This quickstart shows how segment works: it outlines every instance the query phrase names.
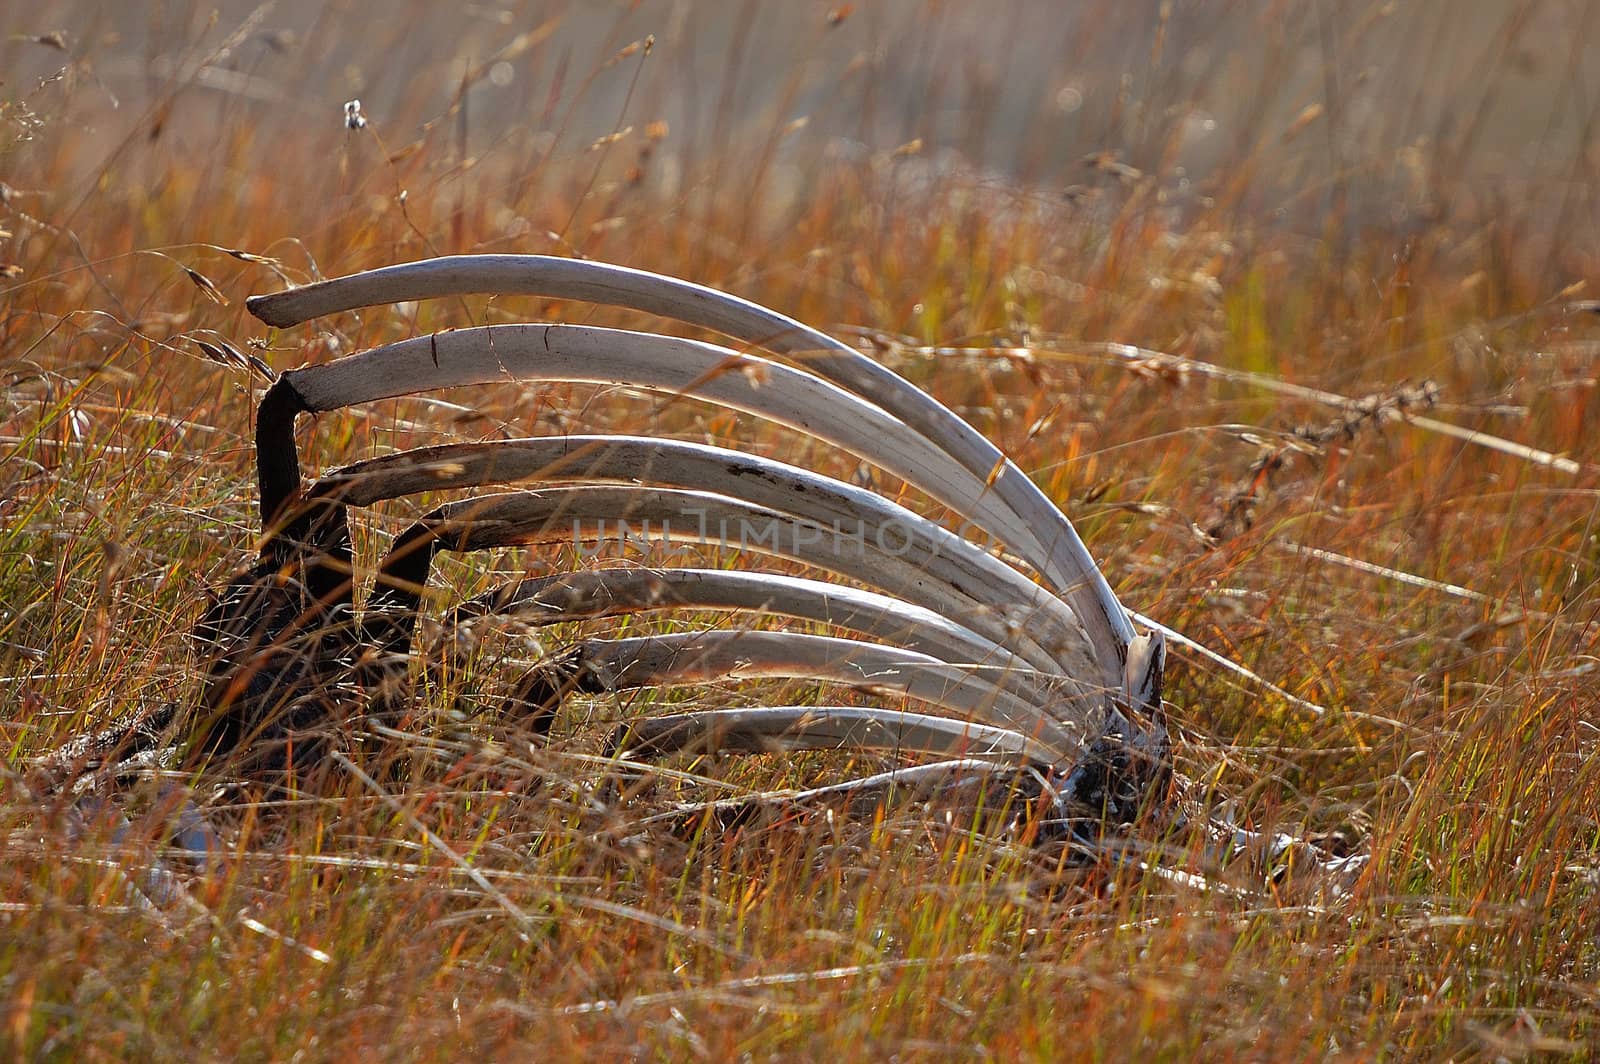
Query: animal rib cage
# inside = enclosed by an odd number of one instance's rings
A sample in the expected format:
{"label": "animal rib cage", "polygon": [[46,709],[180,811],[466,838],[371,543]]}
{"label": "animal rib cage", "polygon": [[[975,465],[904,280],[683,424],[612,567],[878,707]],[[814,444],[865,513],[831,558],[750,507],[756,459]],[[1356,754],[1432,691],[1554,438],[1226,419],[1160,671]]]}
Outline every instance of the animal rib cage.
{"label": "animal rib cage", "polygon": [[[674,751],[881,750],[926,756],[916,778],[982,765],[1024,770],[1047,787],[1058,807],[1124,820],[1168,777],[1169,749],[1160,699],[1165,648],[1159,633],[1139,634],[1064,514],[1006,456],[949,409],[861,351],[764,307],[705,287],[619,266],[540,256],[455,256],[392,266],[249,299],[250,312],[279,329],[358,308],[459,295],[536,296],[629,308],[730,338],[735,347],[645,332],[553,323],[495,325],[428,334],[281,374],[259,404],[256,442],[264,544],[259,562],[229,584],[197,629],[209,659],[203,704],[185,726],[185,748],[254,772],[301,771],[337,744],[344,724],[368,715],[393,724],[409,705],[419,612],[436,555],[562,540],[610,521],[649,522],[675,539],[715,543],[728,527],[780,529],[743,546],[742,569],[599,567],[516,581],[458,605],[443,617],[446,630],[487,614],[513,614],[534,625],[666,609],[741,618],[737,626],[633,638],[589,638],[549,655],[522,679],[509,706],[543,732],[564,696],[730,678],[792,677],[886,693],[922,707],[766,706],[649,716],[619,730],[610,749],[640,759]],[[294,436],[297,417],[445,388],[506,382],[603,383],[697,399],[794,430],[879,469],[959,516],[958,532],[878,493],[785,462],[716,446],[640,436],[583,434],[432,446],[383,455],[305,480]],[[394,539],[364,594],[349,531],[349,510],[427,491],[498,488],[439,506]],[[753,626],[746,620],[771,616],[825,625],[835,636]],[[764,570],[755,556],[786,558],[830,579]],[[76,748],[80,760],[111,747],[103,736]]]}

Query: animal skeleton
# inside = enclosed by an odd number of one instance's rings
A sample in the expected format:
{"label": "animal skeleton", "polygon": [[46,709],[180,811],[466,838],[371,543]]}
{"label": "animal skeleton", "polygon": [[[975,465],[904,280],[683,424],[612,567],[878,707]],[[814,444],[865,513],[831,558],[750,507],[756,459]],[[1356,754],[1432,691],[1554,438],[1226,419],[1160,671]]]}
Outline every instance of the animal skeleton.
{"label": "animal skeleton", "polygon": [[[186,725],[188,749],[257,771],[303,770],[324,760],[362,704],[386,732],[404,714],[422,596],[435,554],[568,539],[613,521],[648,522],[668,539],[718,544],[730,528],[768,530],[743,550],[789,559],[852,581],[849,585],[760,570],[599,568],[518,581],[461,604],[444,618],[447,632],[490,614],[513,613],[532,625],[652,610],[723,611],[804,619],[852,634],[850,638],[738,627],[627,639],[587,639],[538,663],[506,706],[543,732],[564,695],[728,678],[797,677],[905,696],[927,707],[783,706],[676,713],[623,726],[610,748],[638,759],[674,751],[879,750],[926,753],[944,759],[825,789],[831,792],[996,768],[1019,769],[1045,785],[1058,813],[1127,821],[1171,772],[1161,692],[1166,647],[1161,632],[1138,633],[1066,517],[1020,469],[955,413],[864,353],[778,313],[706,287],[623,267],[546,256],[453,256],[379,269],[249,299],[251,313],[280,329],[355,308],[468,294],[531,295],[626,307],[729,336],[741,349],[671,336],[565,324],[510,324],[437,332],[281,374],[259,404],[256,441],[264,542],[259,562],[232,582],[197,629],[210,658],[202,710]],[[963,521],[960,534],[874,492],[780,461],[713,446],[623,435],[573,435],[418,448],[357,463],[304,484],[293,431],[298,416],[461,385],[549,381],[613,384],[702,400],[787,427],[861,459],[942,504]],[[441,505],[396,538],[360,611],[347,511],[404,495],[493,485],[512,490]],[[59,756],[83,762],[155,743],[150,721],[80,743]],[[965,532],[981,533],[1004,547],[1005,555],[979,548]]]}

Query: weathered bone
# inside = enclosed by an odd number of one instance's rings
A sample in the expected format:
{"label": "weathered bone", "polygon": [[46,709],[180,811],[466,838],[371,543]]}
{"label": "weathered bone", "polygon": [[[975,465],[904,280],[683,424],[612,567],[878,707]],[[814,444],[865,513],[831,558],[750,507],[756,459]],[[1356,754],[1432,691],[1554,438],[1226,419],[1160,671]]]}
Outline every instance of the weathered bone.
{"label": "weathered bone", "polygon": [[[596,521],[623,519],[652,522],[668,540],[700,542],[706,538],[701,528],[770,521],[782,515],[740,501],[702,492],[640,487],[581,486],[481,497],[444,505],[400,535],[383,562],[368,614],[369,634],[375,645],[388,655],[406,655],[421,590],[426,584],[433,553],[439,549],[471,551],[538,542],[562,541]],[[896,590],[926,607],[963,616],[981,633],[987,628],[1003,639],[1008,633],[980,600],[966,598],[946,585],[922,579],[916,566],[889,554],[858,554],[823,540],[814,544],[750,543],[750,550],[789,557],[880,586],[897,577]],[[1048,710],[1034,710],[1052,731],[1062,733],[1063,749],[1076,749],[1096,733],[1107,709],[1106,692],[1067,675],[1051,673]],[[998,668],[1027,684],[1032,677],[1008,668]],[[1043,617],[1030,622],[1045,630]]]}
{"label": "weathered bone", "polygon": [[689,282],[608,264],[541,256],[452,256],[369,271],[246,301],[251,312],[268,324],[284,327],[336,312],[371,305],[466,294],[522,294],[581,300],[642,310],[706,328],[798,358],[813,372],[881,406],[956,458],[971,473],[992,484],[995,495],[1028,528],[1047,554],[1041,569],[1055,588],[1070,600],[1096,647],[1110,649],[1119,672],[1128,646],[1137,633],[1070,522],[1004,454],[956,414],[884,366],[835,339],[757,304]]}
{"label": "weathered bone", "polygon": [[[768,529],[797,549],[828,539],[835,548],[854,543],[856,553],[892,554],[921,574],[923,582],[938,582],[1001,617],[1009,631],[1031,628],[1050,656],[1030,663],[1054,673],[1093,677],[1097,663],[1088,657],[1077,620],[1065,604],[999,560],[922,516],[861,488],[776,461],[708,445],[625,436],[576,436],[440,446],[393,454],[347,467],[317,481],[309,495],[337,497],[361,506],[401,494],[495,483],[578,479],[592,483],[638,481],[719,494],[781,514],[781,523]],[[735,534],[741,543],[755,524],[714,525],[706,523],[707,538],[726,543]],[[899,598],[918,599],[900,586],[877,582]]]}
{"label": "weathered bone", "polygon": [[[989,579],[1011,588],[996,604],[1002,607],[1018,595],[1031,595],[1040,602],[1040,594],[1007,567],[927,521],[868,492],[788,465],[708,446],[640,438],[582,436],[423,448],[356,464],[321,478],[309,493],[312,497],[337,496],[361,506],[400,494],[518,480],[566,478],[576,474],[593,481],[638,479],[744,495],[747,502],[771,504],[815,526],[840,528],[842,522],[897,524],[934,544],[935,550],[920,567],[932,574],[947,561],[939,550],[987,565]],[[946,576],[953,585],[975,586],[971,575]],[[1126,690],[1135,690],[1130,677],[1138,662],[1129,659]],[[1058,600],[1043,597],[1044,609]],[[1067,615],[1062,622],[1071,625],[1076,620]]]}
{"label": "weathered bone", "polygon": [[832,583],[764,571],[675,568],[629,568],[615,567],[525,578],[486,592],[455,607],[444,620],[448,641],[466,621],[489,615],[512,615],[524,623],[539,625],[659,610],[734,612],[781,616],[831,625],[952,662],[991,665],[1002,663],[1028,678],[1036,678],[1012,651],[933,611],[883,594]]}
{"label": "weathered bone", "polygon": [[[602,691],[658,682],[774,674],[887,688],[999,726],[1009,749],[1036,741],[1032,758],[1092,787],[1107,774],[1087,767],[1133,757],[1165,735],[1141,736],[1124,714],[1158,709],[1163,642],[1138,636],[1066,520],[997,450],[946,408],[855,351],[778,315],[705,289],[613,267],[529,259],[535,290],[616,285],[608,301],[671,314],[757,342],[806,366],[799,370],[712,344],[616,330],[561,326],[496,326],[418,338],[283,375],[258,410],[258,456],[264,520],[278,523],[258,565],[216,612],[219,707],[234,730],[276,726],[280,706],[303,703],[327,683],[381,684],[372,697],[383,705],[398,662],[404,662],[432,555],[438,549],[473,550],[563,537],[554,520],[581,530],[602,519],[677,523],[664,537],[706,541],[709,525],[823,530],[854,523],[859,548],[855,560],[834,544],[747,542],[740,545],[830,569],[887,593],[857,592],[845,607],[830,607],[812,581],[777,586],[801,616],[872,627],[860,608],[868,604],[893,617],[902,602],[927,615],[961,618],[930,626],[931,640],[959,650],[956,662],[917,649],[790,632],[722,631],[636,640],[591,640],[543,664],[546,672],[568,666],[573,685]],[[968,523],[998,539],[1041,576],[1049,590],[939,525],[861,489],[784,464],[690,444],[622,438],[460,445],[370,462],[324,479],[303,496],[292,428],[296,415],[457,385],[546,380],[615,384],[699,398],[776,421],[871,462],[952,509]],[[384,563],[365,615],[355,622],[346,506],[424,490],[556,478],[581,485],[468,500],[447,506],[399,537]],[[335,621],[334,658],[256,691],[285,649],[315,638],[324,621]],[[844,742],[854,724],[883,732],[908,724],[888,710],[866,710],[811,729]],[[777,712],[747,717],[734,744],[806,729],[805,719]],[[958,721],[912,729],[931,750],[955,751]],[[280,587],[297,588],[258,632],[250,627],[258,603],[273,603]],[[893,525],[907,537],[903,550],[889,551],[882,536]],[[253,303],[271,321],[274,299]]]}
{"label": "weathered bone", "polygon": [[[534,543],[569,542],[603,533],[603,521],[647,523],[667,542],[726,542],[719,529],[776,527],[790,515],[713,493],[637,486],[584,485],[479,497],[443,505],[397,537],[381,566],[369,611],[398,622],[413,617],[435,550],[473,551]],[[848,577],[935,611],[960,616],[977,632],[995,641],[1015,646],[1026,659],[1028,647],[1065,637],[1052,626],[1058,619],[1047,611],[1015,610],[986,586],[961,587],[928,576],[922,555],[883,552],[869,541],[863,551],[826,538],[777,537],[751,537],[741,548],[803,562]],[[1069,674],[1062,677],[1090,700],[1097,701],[1106,690]]]}
{"label": "weathered bone", "polygon": [[[709,813],[725,824],[738,822],[763,809],[841,800],[870,799],[902,788],[913,793],[949,795],[959,787],[989,786],[997,780],[997,767],[993,759],[963,757],[897,768],[844,782],[805,789],[772,791],[745,796],[682,805],[671,811],[642,818],[638,823],[642,826],[663,821],[679,821]],[[1014,783],[1037,788],[1048,793],[1052,790],[1041,775],[1025,770],[1006,773]],[[1034,796],[1018,787],[1026,799]]]}
{"label": "weathered bone", "polygon": [[609,748],[613,754],[637,758],[676,753],[763,753],[806,750],[865,750],[993,758],[1002,763],[1020,761],[1048,769],[1054,762],[1054,751],[1012,730],[937,716],[871,707],[831,706],[767,706],[697,711],[645,718],[619,729]]}
{"label": "weathered bone", "polygon": [[1016,691],[1006,670],[956,665],[917,652],[867,642],[799,633],[750,630],[716,630],[619,639],[590,639],[534,670],[544,695],[526,699],[536,714],[550,711],[565,693],[611,694],[621,690],[662,685],[767,678],[805,679],[891,692],[956,711],[974,719],[1032,736],[1053,750],[1058,762],[1082,749],[1090,737],[1075,733],[1073,722],[1054,720],[1024,694]]}
{"label": "weathered bone", "polygon": [[[953,758],[819,788],[681,808],[737,815],[764,802],[856,795],[933,781],[949,786],[1009,774],[1027,800],[1042,796],[1064,823],[1084,810],[1124,819],[1160,792],[1172,764],[1161,704],[1166,629],[1139,636],[1064,515],[998,450],[947,408],[854,349],[772,311],[697,285],[603,264],[525,256],[465,256],[374,271],[248,301],[261,319],[277,326],[373,303],[473,293],[527,293],[628,306],[717,330],[800,363],[802,370],[701,342],[616,330],[554,325],[500,326],[435,334],[283,375],[258,410],[258,467],[269,542],[261,563],[237,579],[200,627],[213,658],[200,741],[206,750],[271,741],[294,751],[331,736],[355,704],[357,683],[388,680],[405,658],[433,553],[567,539],[603,520],[677,521],[665,538],[704,542],[693,523],[851,520],[868,536],[897,523],[928,544],[905,559],[882,547],[852,565],[837,553],[754,541],[743,546],[830,570],[881,590],[867,591],[769,572],[610,569],[519,581],[456,608],[446,622],[512,609],[537,624],[661,608],[763,612],[821,623],[885,641],[742,629],[584,642],[539,664],[521,694],[540,709],[563,687],[602,693],[669,682],[789,676],[894,692],[977,720],[873,707],[767,707],[677,713],[630,722],[616,731],[607,764],[625,766],[624,755],[817,749],[935,754]],[[1046,591],[1014,567],[938,525],[871,493],[792,466],[711,447],[627,437],[577,437],[435,447],[360,463],[320,479],[303,496],[293,430],[296,415],[445,387],[506,381],[572,381],[622,385],[701,399],[770,419],[866,459],[947,506],[1040,574]],[[581,485],[465,500],[441,508],[395,540],[363,618],[355,614],[346,507],[424,491],[554,479]],[[154,724],[169,712],[63,750],[58,768],[67,776],[96,760],[166,756]],[[328,747],[325,757],[370,781],[341,751]],[[393,741],[407,735],[378,721],[370,733]]]}
{"label": "weathered bone", "polygon": [[[1009,542],[1030,549],[1029,562],[1041,566],[1047,559],[1033,532],[997,503],[984,482],[880,409],[809,374],[697,341],[589,327],[545,325],[504,325],[456,331],[404,341],[330,363],[284,373],[263,403],[262,426],[274,395],[293,397],[295,409],[314,412],[445,387],[508,381],[562,380],[622,384],[687,394],[769,418],[839,446],[909,482]],[[1080,621],[1074,624],[1079,634],[1060,644],[1061,664],[1071,673],[1112,686],[1121,682],[1127,643],[1092,645]],[[275,514],[282,499],[271,499],[263,465],[263,510]],[[297,459],[291,462],[295,486],[299,479]],[[268,462],[265,442],[259,456]]]}

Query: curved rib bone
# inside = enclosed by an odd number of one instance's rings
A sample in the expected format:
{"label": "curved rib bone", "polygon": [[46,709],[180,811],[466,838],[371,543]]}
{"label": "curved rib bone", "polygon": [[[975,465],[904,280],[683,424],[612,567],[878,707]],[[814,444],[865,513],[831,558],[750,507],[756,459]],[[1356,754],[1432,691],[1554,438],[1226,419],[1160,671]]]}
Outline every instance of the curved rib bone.
{"label": "curved rib bone", "polygon": [[953,710],[1006,730],[1032,736],[1058,760],[1084,748],[1092,737],[1081,735],[1070,723],[1051,720],[1038,706],[1009,688],[1006,671],[953,665],[916,652],[866,642],[790,632],[717,630],[619,639],[588,639],[564,654],[535,668],[524,698],[536,715],[552,712],[566,693],[606,694],[669,683],[693,683],[770,678],[806,679],[892,692]]}
{"label": "curved rib bone", "polygon": [[966,757],[994,757],[1002,761],[1017,760],[1044,768],[1053,766],[1051,750],[1012,730],[937,716],[871,707],[831,706],[779,706],[698,711],[647,718],[619,728],[609,745],[608,755],[640,758],[687,752],[721,753],[814,750],[875,750]]}
{"label": "curved rib bone", "polygon": [[[935,612],[900,599],[843,585],[761,571],[670,568],[608,568],[521,579],[465,601],[444,618],[447,634],[474,617],[497,614],[516,615],[523,623],[546,624],[656,610],[727,611],[779,615],[843,628],[954,663],[992,665],[1013,660],[1014,652]],[[1030,670],[1018,662],[1012,668],[1025,676]]]}
{"label": "curved rib bone", "polygon": [[1072,525],[1040,489],[997,448],[952,411],[887,368],[837,340],[757,304],[695,284],[642,271],[598,263],[541,256],[452,256],[366,272],[247,300],[249,310],[268,325],[289,326],[311,318],[363,306],[464,294],[529,294],[622,306],[670,317],[793,356],[804,354],[804,363],[817,374],[882,407],[948,452],[972,474],[993,485],[994,493],[1021,523],[1036,530],[1035,540],[1046,551],[1042,572],[1070,600],[1096,646],[1112,650],[1117,670],[1136,631]]}
{"label": "curved rib bone", "polygon": [[[1076,619],[1062,602],[1002,562],[920,515],[863,489],[777,461],[703,444],[623,436],[575,436],[439,446],[385,456],[338,470],[314,484],[310,497],[334,496],[361,506],[401,494],[491,483],[580,478],[587,482],[645,482],[724,495],[786,515],[775,534],[801,545],[803,541],[832,539],[834,547],[855,543],[860,554],[868,543],[912,565],[929,580],[947,584],[968,598],[1030,627],[1050,657],[1033,665],[1079,677],[1094,677],[1098,664],[1089,654]],[[753,525],[734,526],[741,543]],[[907,598],[897,586],[885,588]]]}
{"label": "curved rib bone", "polygon": [[[771,519],[776,513],[708,493],[652,488],[587,486],[558,488],[464,500],[444,506],[400,535],[382,565],[368,618],[369,635],[376,647],[390,659],[408,652],[412,624],[435,550],[466,551],[565,539],[592,522],[626,516],[631,520],[655,522],[668,540],[704,541],[705,535],[697,526]],[[971,619],[976,626],[994,627],[994,618],[985,614],[984,607],[939,584],[918,580],[918,570],[887,554],[874,557],[829,548],[826,543],[789,546],[764,542],[748,544],[751,549],[820,565],[867,582],[885,582],[885,573],[901,576],[907,591],[938,592],[929,601]],[[1056,688],[1048,700],[1030,710],[1030,717],[1044,719],[1035,730],[1048,730],[1063,749],[1078,749],[1095,734],[1107,711],[1105,692],[1065,675],[1051,674],[1049,686]],[[1027,684],[1032,678],[1011,669],[998,668]]]}
{"label": "curved rib bone", "polygon": [[[651,524],[666,541],[727,541],[717,529],[779,527],[788,515],[711,493],[638,487],[583,486],[558,488],[469,499],[443,506],[398,537],[382,565],[369,614],[376,645],[392,654],[408,651],[412,623],[435,549],[463,551],[570,539],[594,523],[620,519]],[[806,562],[878,587],[945,615],[962,617],[974,630],[995,641],[1014,646],[1025,658],[1031,641],[1017,626],[1031,627],[1046,641],[1052,636],[1048,611],[1008,618],[983,586],[968,592],[929,577],[916,561],[873,549],[857,550],[823,536],[814,541],[778,536],[741,543],[743,548]],[[1076,721],[1103,712],[1106,690],[1070,674],[1050,673],[1060,679],[1058,715]]]}
{"label": "curved rib bone", "polygon": [[[675,810],[642,818],[640,825],[713,813],[723,824],[736,823],[766,807],[779,803],[788,806],[842,799],[863,799],[883,796],[898,788],[949,795],[958,787],[980,787],[993,782],[1002,767],[984,758],[957,758],[898,768],[840,783],[801,790],[785,790],[681,805]],[[1041,781],[1031,773],[1009,772],[1014,786],[1022,787]]]}
{"label": "curved rib bone", "polygon": [[[589,327],[550,325],[505,325],[462,330],[404,341],[325,364],[284,373],[264,402],[259,431],[265,430],[274,393],[293,397],[298,410],[321,411],[438,388],[513,380],[559,380],[622,384],[687,394],[771,419],[841,447],[907,481],[1023,550],[1033,565],[1044,563],[1034,533],[991,496],[985,483],[884,411],[811,375],[697,341]],[[1062,646],[1065,669],[1111,686],[1121,683],[1126,644],[1091,646],[1080,621],[1073,626],[1081,633]],[[263,511],[275,513],[283,498],[274,498],[263,467]],[[271,447],[261,443],[260,459],[267,463]],[[298,484],[298,460],[292,460],[294,484]]]}
{"label": "curved rib bone", "polygon": [[[263,512],[270,524],[287,519],[264,551],[264,563],[304,564],[314,603],[347,604],[345,505],[432,489],[558,478],[584,486],[466,500],[442,508],[398,538],[384,562],[360,632],[375,656],[356,675],[384,679],[408,649],[420,594],[436,549],[475,550],[580,536],[608,519],[656,524],[666,540],[707,541],[709,525],[767,529],[739,546],[820,566],[889,593],[859,592],[849,605],[834,605],[817,582],[752,573],[748,584],[713,583],[711,591],[732,598],[777,590],[797,615],[876,633],[904,603],[939,621],[920,642],[951,655],[797,633],[724,631],[640,640],[591,640],[565,656],[589,663],[570,678],[602,687],[758,673],[860,683],[860,657],[887,670],[896,690],[1040,736],[1079,797],[1130,779],[1114,765],[1166,751],[1159,704],[1165,645],[1159,635],[1139,637],[1065,517],[1013,464],[954,413],[871,359],[790,319],[712,290],[630,270],[560,259],[466,257],[391,269],[252,300],[251,309],[273,325],[383,300],[470,292],[529,292],[607,302],[671,316],[756,343],[805,367],[801,370],[698,341],[587,327],[515,325],[459,330],[403,342],[284,375],[262,400],[257,435]],[[938,501],[1013,551],[1059,599],[1011,566],[936,524],[873,494],[790,466],[690,444],[623,438],[457,445],[361,464],[319,481],[302,501],[292,425],[297,414],[459,385],[546,380],[615,384],[702,399],[774,421],[857,455]],[[833,546],[774,543],[783,522],[817,532],[852,521],[860,547],[854,560]],[[779,713],[757,718],[742,735],[781,734],[795,725]],[[860,549],[893,525],[909,540],[906,551]],[[1129,721],[1148,713],[1156,717],[1149,732]],[[618,674],[602,685],[594,665]]]}

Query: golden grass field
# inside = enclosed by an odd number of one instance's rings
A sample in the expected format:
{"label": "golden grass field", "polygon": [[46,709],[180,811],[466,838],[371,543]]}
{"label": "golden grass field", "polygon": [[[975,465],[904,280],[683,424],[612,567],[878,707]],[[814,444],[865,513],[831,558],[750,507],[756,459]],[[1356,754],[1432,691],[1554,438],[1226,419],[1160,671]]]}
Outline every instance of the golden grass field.
{"label": "golden grass field", "polygon": [[[0,1051],[15,1059],[1225,1059],[1484,1059],[1589,1055],[1600,1034],[1600,669],[1600,398],[1600,84],[1594,0],[1311,4],[802,3],[117,5],[5,4],[0,79]],[[548,747],[489,715],[446,720],[449,697],[497,698],[496,659],[539,652],[507,635],[418,717],[418,766],[403,788],[232,803],[216,814],[226,852],[183,876],[184,899],[152,908],[131,892],[162,833],[70,830],[65,810],[24,788],[26,761],[71,736],[197,691],[188,633],[213,589],[250,556],[257,528],[251,420],[263,381],[197,346],[223,342],[280,370],[436,328],[543,317],[641,324],[637,317],[527,299],[441,301],[274,332],[245,314],[246,295],[427,255],[481,251],[584,255],[719,286],[864,344],[963,414],[1020,463],[1071,516],[1123,601],[1253,668],[1301,701],[1285,700],[1175,651],[1167,688],[1185,796],[1254,829],[1300,832],[1371,856],[1344,894],[1307,870],[1215,865],[1196,836],[1145,833],[1155,862],[1202,882],[1087,862],[923,800],[822,810],[731,831],[647,819],[679,798],[817,783],[882,763],[822,756],[694,761],[623,803],[594,797],[596,736],[634,705],[571,706]],[[697,404],[656,404],[616,389],[485,389],[322,416],[302,444],[319,467],[427,440],[614,428],[734,443],[850,478],[855,465]],[[510,573],[570,565],[571,553],[509,552],[448,565],[441,603]],[[357,530],[367,559],[416,509],[391,507]],[[658,701],[761,699],[761,690],[695,689],[648,696]],[[367,126],[347,130],[341,109],[359,97]]]}

